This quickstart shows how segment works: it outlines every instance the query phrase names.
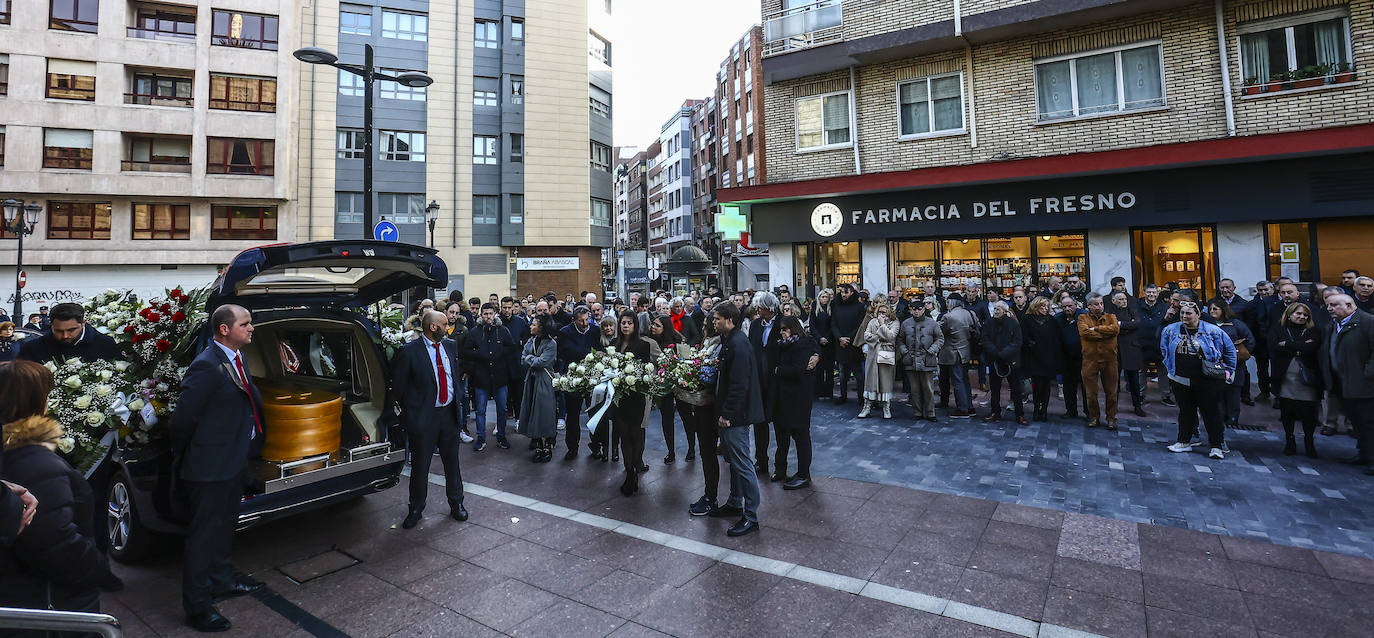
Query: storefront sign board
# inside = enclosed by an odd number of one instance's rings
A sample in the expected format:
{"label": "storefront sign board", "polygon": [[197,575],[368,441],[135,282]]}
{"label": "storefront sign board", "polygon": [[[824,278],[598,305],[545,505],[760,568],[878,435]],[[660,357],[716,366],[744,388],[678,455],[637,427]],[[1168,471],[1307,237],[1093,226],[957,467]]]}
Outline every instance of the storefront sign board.
{"label": "storefront sign board", "polygon": [[580,257],[523,257],[517,258],[517,270],[524,271],[542,271],[577,270],[580,266]]}

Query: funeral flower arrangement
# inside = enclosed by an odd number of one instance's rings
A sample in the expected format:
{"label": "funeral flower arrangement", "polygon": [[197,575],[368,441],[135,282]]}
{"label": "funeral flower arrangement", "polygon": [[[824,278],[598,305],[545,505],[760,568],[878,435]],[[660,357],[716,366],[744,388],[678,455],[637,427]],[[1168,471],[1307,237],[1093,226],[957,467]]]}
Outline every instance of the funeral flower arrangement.
{"label": "funeral flower arrangement", "polygon": [[678,399],[696,405],[704,405],[709,402],[713,391],[719,364],[715,346],[708,348],[694,348],[684,355],[673,349],[666,350],[660,357],[658,364],[664,374],[666,384]]}
{"label": "funeral flower arrangement", "polygon": [[609,347],[602,350],[594,350],[580,361],[569,365],[567,371],[553,380],[555,389],[566,392],[589,394],[599,385],[608,384],[614,388],[615,393],[612,401],[617,403],[626,393],[635,393],[650,397],[663,396],[671,391],[666,381],[666,373],[655,363],[641,362],[630,353],[618,352]]}
{"label": "funeral flower arrangement", "polygon": [[73,359],[61,363],[51,362],[44,365],[54,374],[55,385],[48,398],[48,414],[63,424],[70,441],[60,445],[60,450],[70,458],[74,466],[83,470],[97,462],[104,453],[103,439],[106,433],[123,426],[131,412],[143,409],[143,399],[130,396],[127,390],[135,384],[128,376],[131,369],[127,362],[84,361]]}
{"label": "funeral flower arrangement", "polygon": [[125,340],[124,327],[132,324],[142,304],[132,292],[108,289],[84,303],[86,322],[99,333],[112,336],[118,341]]}
{"label": "funeral flower arrangement", "polygon": [[131,346],[134,357],[142,366],[155,366],[158,361],[169,356],[171,351],[185,345],[192,335],[192,328],[204,319],[204,298],[208,293],[207,289],[198,290],[195,295],[187,294],[179,287],[167,291],[165,299],[152,299],[139,310],[131,323],[123,327],[122,334]]}

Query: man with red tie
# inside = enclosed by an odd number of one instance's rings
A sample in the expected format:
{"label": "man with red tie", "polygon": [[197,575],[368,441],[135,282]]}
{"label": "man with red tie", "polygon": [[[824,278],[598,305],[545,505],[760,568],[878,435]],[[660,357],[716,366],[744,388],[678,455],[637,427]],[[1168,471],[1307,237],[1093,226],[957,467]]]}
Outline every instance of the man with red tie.
{"label": "man with red tie", "polygon": [[419,523],[426,501],[430,468],[436,444],[444,467],[446,493],[453,519],[466,522],[468,513],[463,504],[464,494],[459,464],[460,428],[459,407],[463,397],[454,389],[463,387],[457,380],[459,356],[456,343],[446,338],[448,317],[443,313],[431,310],[421,316],[423,337],[406,344],[397,355],[392,385],[393,391],[402,410],[401,418],[408,438],[412,464],[410,480],[409,511],[402,523],[402,529],[411,529]]}
{"label": "man with red tie", "polygon": [[210,323],[214,336],[212,345],[199,354],[186,372],[170,426],[175,467],[186,488],[191,513],[183,558],[183,604],[188,623],[199,632],[227,631],[231,623],[212,606],[215,601],[260,590],[263,584],[235,573],[230,562],[232,541],[245,485],[247,461],[261,449],[264,438],[262,399],[240,350],[251,343],[254,328],[249,310],[234,304],[215,308]]}

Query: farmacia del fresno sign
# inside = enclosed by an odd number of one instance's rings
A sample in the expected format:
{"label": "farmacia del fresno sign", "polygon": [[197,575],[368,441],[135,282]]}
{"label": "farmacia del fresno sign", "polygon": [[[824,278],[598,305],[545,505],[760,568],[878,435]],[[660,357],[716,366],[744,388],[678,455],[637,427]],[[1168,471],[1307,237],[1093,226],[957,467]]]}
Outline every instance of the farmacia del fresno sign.
{"label": "farmacia del fresno sign", "polygon": [[[1018,200],[958,201],[914,203],[906,206],[844,210],[832,203],[824,202],[814,207],[811,217],[812,229],[823,238],[837,234],[845,224],[856,226],[877,224],[881,225],[966,220],[1128,211],[1137,205],[1138,197],[1132,191],[1120,191],[1029,197]],[[903,232],[893,228],[892,232]]]}

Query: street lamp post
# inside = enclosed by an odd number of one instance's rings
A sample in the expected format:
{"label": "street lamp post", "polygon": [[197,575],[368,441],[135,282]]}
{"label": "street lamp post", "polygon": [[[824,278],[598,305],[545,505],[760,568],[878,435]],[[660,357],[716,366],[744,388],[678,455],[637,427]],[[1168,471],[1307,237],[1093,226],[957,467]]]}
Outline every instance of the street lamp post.
{"label": "street lamp post", "polygon": [[17,236],[17,245],[15,283],[15,297],[13,307],[12,320],[21,325],[23,309],[22,302],[22,289],[20,282],[23,266],[23,243],[25,236],[32,234],[36,227],[38,217],[42,210],[41,206],[35,203],[25,204],[20,200],[9,198],[0,203],[3,210],[5,228]]}
{"label": "street lamp post", "polygon": [[364,202],[363,239],[371,238],[373,222],[373,188],[374,136],[373,118],[374,84],[377,80],[393,81],[409,87],[422,88],[433,84],[431,76],[417,72],[405,72],[394,75],[377,72],[374,65],[374,51],[372,45],[364,44],[364,65],[340,63],[336,54],[318,47],[306,47],[298,49],[292,55],[304,63],[327,65],[345,71],[362,78],[364,86],[364,143],[363,174]]}
{"label": "street lamp post", "polygon": [[435,242],[434,235],[440,206],[436,200],[432,200],[425,208],[427,225],[428,225],[430,245],[431,249],[435,247]]}

